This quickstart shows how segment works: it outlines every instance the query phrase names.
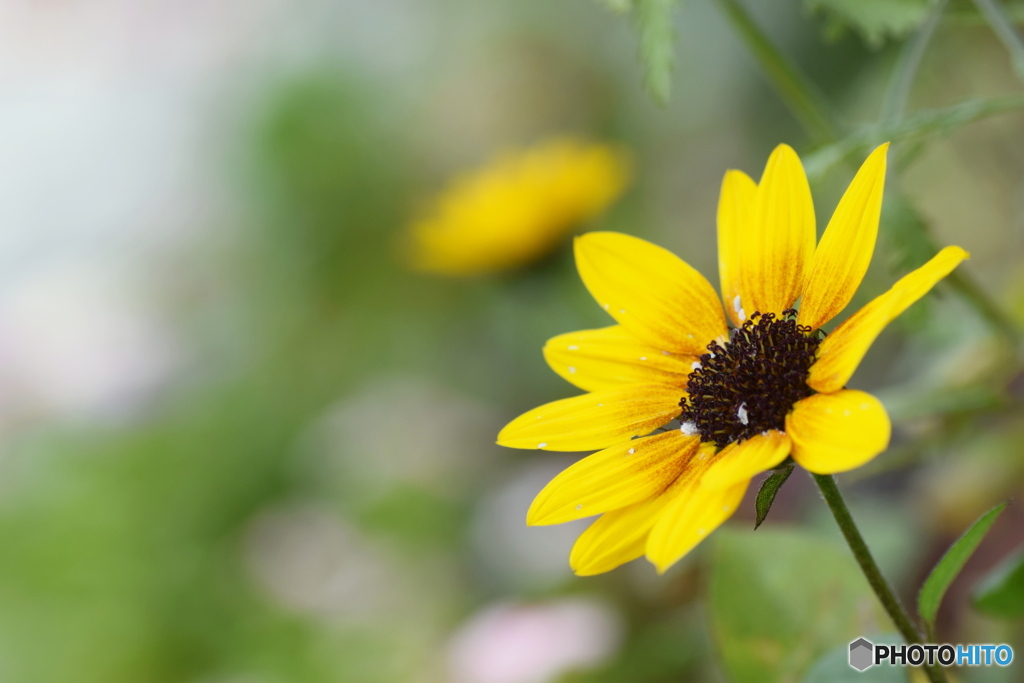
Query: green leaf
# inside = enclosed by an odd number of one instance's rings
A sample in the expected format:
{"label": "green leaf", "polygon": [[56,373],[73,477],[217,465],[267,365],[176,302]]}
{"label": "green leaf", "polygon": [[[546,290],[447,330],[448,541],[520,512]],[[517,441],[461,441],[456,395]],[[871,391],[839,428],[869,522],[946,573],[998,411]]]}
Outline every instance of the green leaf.
{"label": "green leaf", "polygon": [[902,38],[920,25],[927,17],[931,4],[930,0],[805,0],[805,6],[812,12],[821,11],[827,18],[831,24],[829,33],[837,33],[836,27],[848,27],[859,33],[870,46],[879,47],[889,38]]}
{"label": "green leaf", "polygon": [[799,680],[822,655],[865,634],[881,632],[890,626],[849,551],[828,537],[802,531],[767,528],[758,532],[723,529],[715,533],[714,560],[710,580],[709,602],[715,642],[719,644],[726,679],[738,683],[768,683]]}
{"label": "green leaf", "polygon": [[672,21],[675,0],[633,0],[635,24],[640,36],[640,56],[646,72],[645,81],[648,88],[656,100],[661,104],[668,103],[671,91],[671,80],[674,63],[674,49],[675,33]]}
{"label": "green leaf", "polygon": [[918,597],[918,611],[931,633],[934,628],[935,619],[944,594],[981,542],[991,526],[1008,504],[1002,503],[982,515],[950,548],[935,566],[923,585]]}
{"label": "green leaf", "polygon": [[767,516],[778,492],[791,474],[795,464],[791,462],[777,469],[767,478],[763,481],[757,494],[755,503],[756,513],[755,530],[761,525]]}
{"label": "green leaf", "polygon": [[989,615],[1006,618],[1024,618],[1024,549],[1011,556],[992,570],[976,587],[973,594],[973,602],[976,608]]}

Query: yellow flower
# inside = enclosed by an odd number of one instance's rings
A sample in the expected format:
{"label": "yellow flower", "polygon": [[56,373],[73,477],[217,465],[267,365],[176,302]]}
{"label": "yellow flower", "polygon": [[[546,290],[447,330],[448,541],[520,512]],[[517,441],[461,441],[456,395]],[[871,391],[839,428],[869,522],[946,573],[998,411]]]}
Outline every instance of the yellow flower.
{"label": "yellow flower", "polygon": [[[537,496],[526,517],[529,525],[548,525],[601,514],[577,540],[569,560],[576,574],[592,576],[644,555],[663,572],[733,514],[754,475],[777,466],[789,456],[806,469],[819,474],[842,472],[862,465],[887,448],[891,424],[881,403],[868,393],[843,388],[881,330],[969,256],[960,247],[948,247],[822,337],[818,330],[849,303],[867,270],[876,241],[886,166],[887,143],[870,154],[843,196],[817,247],[813,202],[803,167],[793,149],[781,144],[770,157],[759,184],[738,170],[725,173],[718,210],[718,246],[723,308],[709,281],[675,255],[646,241],[619,233],[590,233],[575,242],[576,263],[584,284],[618,325],[557,336],[544,347],[545,360],[559,374],[587,394],[546,404],[513,420],[499,434],[498,443],[509,447],[572,451],[602,449],[563,471]],[[656,431],[678,417],[681,427]]]}
{"label": "yellow flower", "polygon": [[605,144],[587,144],[571,139],[564,138],[551,140],[526,150],[501,154],[485,168],[455,179],[427,213],[410,225],[408,233],[409,260],[416,269],[445,275],[460,276],[499,272],[530,264],[552,251],[570,230],[596,216],[621,194],[628,180],[628,163],[622,151]]}

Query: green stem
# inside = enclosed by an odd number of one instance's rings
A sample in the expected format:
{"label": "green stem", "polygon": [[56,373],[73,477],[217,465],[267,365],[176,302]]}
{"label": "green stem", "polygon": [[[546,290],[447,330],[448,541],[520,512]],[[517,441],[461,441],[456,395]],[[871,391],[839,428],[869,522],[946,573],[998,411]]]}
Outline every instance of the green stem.
{"label": "green stem", "polygon": [[926,49],[945,11],[947,0],[939,0],[924,23],[902,49],[884,97],[880,124],[889,124],[897,122],[902,118],[914,80]]}
{"label": "green stem", "polygon": [[1013,68],[1019,77],[1024,78],[1024,40],[1001,4],[996,0],[973,0],[976,6],[992,29],[1010,53]]}
{"label": "green stem", "polygon": [[[870,585],[884,608],[903,637],[907,644],[922,643],[922,636],[911,620],[879,568],[853,519],[832,475],[824,475],[812,474],[841,531]],[[947,680],[944,672],[938,665],[930,667],[922,667],[932,683],[943,683]]]}
{"label": "green stem", "polygon": [[808,79],[789,63],[740,3],[736,0],[717,0],[727,18],[752,52],[781,98],[812,136],[820,142],[836,140],[836,131],[828,112],[828,106],[818,91]]}

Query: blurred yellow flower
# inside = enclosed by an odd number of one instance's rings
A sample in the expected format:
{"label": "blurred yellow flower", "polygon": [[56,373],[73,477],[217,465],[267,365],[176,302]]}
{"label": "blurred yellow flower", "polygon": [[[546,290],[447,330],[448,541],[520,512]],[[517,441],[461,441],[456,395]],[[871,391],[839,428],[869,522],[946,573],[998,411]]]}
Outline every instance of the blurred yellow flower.
{"label": "blurred yellow flower", "polygon": [[501,154],[485,167],[454,179],[430,209],[409,226],[407,244],[409,261],[418,270],[453,276],[467,276],[511,270],[532,263],[552,251],[569,231],[596,216],[621,194],[627,183],[629,174],[627,159],[621,150],[605,144],[587,144],[568,137],[548,141],[528,149]]}
{"label": "blurred yellow flower", "polygon": [[[725,174],[718,210],[719,268],[724,309],[709,281],[675,255],[643,240],[618,233],[591,233],[575,240],[576,261],[583,283],[618,325],[562,335],[549,341],[543,352],[551,368],[587,394],[542,405],[512,421],[500,432],[497,443],[510,447],[570,451],[603,449],[565,470],[538,495],[526,516],[529,525],[549,525],[601,514],[574,544],[569,563],[580,576],[601,573],[644,555],[663,572],[733,514],[754,476],[790,458],[817,475],[842,472],[862,465],[887,448],[891,425],[882,404],[870,394],[844,388],[868,349],[886,325],[927,292],[969,255],[961,248],[949,246],[822,338],[817,331],[849,303],[867,270],[876,241],[886,169],[887,144],[873,151],[849,186],[818,244],[811,193],[801,162],[791,148],[782,144],[771,155],[759,184],[738,170]],[[680,428],[660,429],[676,418]]]}

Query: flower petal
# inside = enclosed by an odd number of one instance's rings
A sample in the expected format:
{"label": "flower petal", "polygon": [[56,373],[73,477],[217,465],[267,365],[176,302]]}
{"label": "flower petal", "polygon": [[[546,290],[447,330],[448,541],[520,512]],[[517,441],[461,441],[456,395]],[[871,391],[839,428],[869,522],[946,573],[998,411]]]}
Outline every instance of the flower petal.
{"label": "flower petal", "polygon": [[576,264],[583,282],[599,304],[629,332],[654,347],[678,353],[701,355],[710,341],[727,334],[725,318],[717,296],[710,284],[701,274],[669,251],[636,237],[610,232],[594,232],[577,238],[575,242]]}
{"label": "flower petal", "polygon": [[741,326],[746,317],[741,298],[741,283],[740,278],[741,268],[739,250],[740,239],[748,233],[756,196],[757,184],[742,171],[728,170],[723,180],[718,204],[717,221],[719,267],[722,297],[727,315],[734,325]]}
{"label": "flower petal", "polygon": [[810,189],[802,164],[793,149],[786,145],[779,145],[770,156],[757,190],[749,228],[740,235],[739,248],[742,305],[747,314],[772,312],[777,315],[791,307],[801,294],[808,266],[813,254],[816,236],[814,209]]}
{"label": "flower petal", "polygon": [[793,443],[792,456],[803,468],[818,474],[829,474],[847,471],[864,464],[886,449],[889,442],[891,427],[887,413],[878,399],[867,393],[855,390],[843,390],[832,394],[816,394],[797,402],[786,420],[786,431]]}
{"label": "flower petal", "polygon": [[739,443],[734,443],[727,446],[719,453],[714,464],[703,477],[702,485],[710,489],[721,490],[730,488],[749,480],[754,476],[779,464],[789,455],[791,446],[790,438],[784,433],[774,429]]}
{"label": "flower petal", "polygon": [[683,436],[678,429],[665,433],[628,441],[608,448],[582,459],[555,477],[536,497],[527,514],[527,524],[532,526],[558,524],[618,509],[653,497],[664,491],[684,471],[700,444],[699,438]]}
{"label": "flower petal", "polygon": [[534,409],[518,417],[501,430],[496,441],[500,445],[515,448],[534,449],[538,448],[557,451],[579,451],[601,449],[649,432],[667,423],[680,413],[679,402],[684,393],[678,388],[666,385],[645,384],[594,392],[549,403]]}
{"label": "flower petal", "polygon": [[[662,493],[650,499],[604,514],[589,527],[577,540],[570,554],[570,566],[578,576],[587,576],[603,573],[644,555],[649,532],[654,525],[665,506],[692,486],[695,475],[704,470],[714,447],[705,446],[698,451],[704,458],[690,460],[690,466]],[[699,462],[702,467],[692,467]]]}
{"label": "flower petal", "polygon": [[840,201],[814,253],[798,317],[798,323],[817,329],[837,315],[850,301],[860,284],[869,266],[877,237],[886,171],[886,155],[889,144],[885,143],[874,150],[861,167]]}
{"label": "flower petal", "polygon": [[706,473],[695,477],[691,486],[677,494],[661,513],[651,531],[647,541],[646,556],[656,567],[661,574],[684,556],[734,513],[742,499],[749,484],[749,479],[720,490],[705,486],[702,480]]}
{"label": "flower petal", "polygon": [[543,350],[545,359],[553,370],[575,386],[588,391],[595,391],[633,383],[663,383],[684,388],[697,356],[676,354],[650,346],[633,336],[621,326],[616,325],[600,329],[586,330],[560,335],[549,340]]}
{"label": "flower petal", "polygon": [[604,514],[582,533],[572,548],[569,560],[570,566],[578,576],[587,576],[601,574],[644,555],[646,542],[649,532],[665,503],[660,496],[655,498]]}
{"label": "flower petal", "polygon": [[842,388],[851,377],[870,346],[885,327],[911,305],[920,299],[939,281],[951,272],[960,262],[969,257],[968,253],[959,247],[951,246],[945,248],[924,265],[901,279],[887,292],[877,297],[845,321],[823,340],[818,350],[818,360],[810,367],[807,384],[820,393],[832,393]]}

